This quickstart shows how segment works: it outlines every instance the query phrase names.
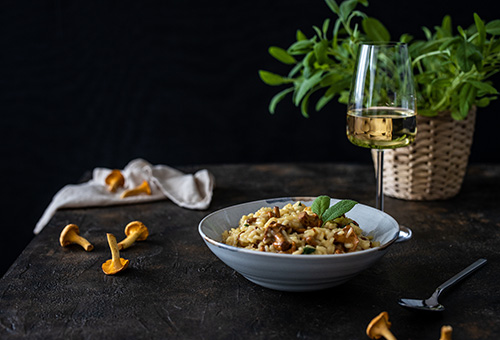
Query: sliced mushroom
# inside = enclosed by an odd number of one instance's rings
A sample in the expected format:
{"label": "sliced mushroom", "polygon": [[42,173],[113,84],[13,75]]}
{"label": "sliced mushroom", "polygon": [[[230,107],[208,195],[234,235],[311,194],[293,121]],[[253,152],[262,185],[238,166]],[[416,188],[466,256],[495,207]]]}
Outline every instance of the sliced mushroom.
{"label": "sliced mushroom", "polygon": [[441,331],[441,335],[439,340],[452,340],[452,332],[453,330],[451,326],[447,325],[443,326],[442,325]]}
{"label": "sliced mushroom", "polygon": [[352,227],[348,225],[343,228],[343,229],[339,231],[334,234],[335,241],[338,242],[343,243],[345,249],[349,252],[355,251],[359,242],[359,238],[357,237],[356,233]]}
{"label": "sliced mushroom", "polygon": [[292,252],[296,250],[296,246],[295,242],[289,242],[285,236],[283,235],[282,230],[286,228],[285,226],[280,224],[273,220],[266,228],[264,242],[272,242],[275,249],[281,252]]}
{"label": "sliced mushroom", "polygon": [[142,194],[151,195],[151,190],[148,182],[147,181],[143,181],[140,185],[132,189],[125,190],[121,195],[121,198],[140,195]]}
{"label": "sliced mushroom", "polygon": [[113,275],[120,272],[124,270],[128,267],[129,263],[129,259],[120,258],[120,255],[116,240],[116,238],[113,234],[107,233],[107,238],[109,246],[111,251],[112,257],[111,259],[102,264],[102,269],[105,274],[109,275]]}
{"label": "sliced mushroom", "polygon": [[77,244],[84,248],[86,252],[87,251],[93,251],[94,247],[88,240],[83,237],[78,234],[80,234],[78,225],[72,224],[68,224],[62,231],[60,235],[59,241],[61,246],[65,247],[71,244]]}
{"label": "sliced mushroom", "polygon": [[141,241],[146,240],[149,235],[149,232],[146,226],[142,222],[138,221],[134,221],[127,224],[124,231],[127,238],[118,243],[118,248],[121,250],[125,249],[129,247],[136,241]]}
{"label": "sliced mushroom", "polygon": [[302,211],[302,212],[298,214],[298,219],[301,224],[305,227],[308,228],[321,227],[323,223],[321,219],[319,218],[317,214],[315,214],[309,215],[306,211]]}
{"label": "sliced mushroom", "polygon": [[106,177],[105,182],[108,186],[108,190],[111,192],[115,192],[117,188],[122,187],[124,186],[125,180],[125,179],[120,170],[112,170],[108,176]]}
{"label": "sliced mushroom", "polygon": [[381,313],[371,321],[366,330],[366,334],[372,339],[379,339],[383,337],[388,340],[396,340],[396,338],[390,331],[391,323],[389,322],[389,318],[388,313],[384,311]]}

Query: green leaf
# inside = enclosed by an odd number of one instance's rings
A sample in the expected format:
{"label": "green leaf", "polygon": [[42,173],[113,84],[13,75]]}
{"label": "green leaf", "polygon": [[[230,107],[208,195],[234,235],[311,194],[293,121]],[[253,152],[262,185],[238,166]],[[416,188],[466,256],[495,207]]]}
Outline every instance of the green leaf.
{"label": "green leaf", "polygon": [[321,217],[325,211],[329,208],[331,199],[327,196],[325,195],[321,195],[323,196],[318,196],[313,202],[311,206],[311,208],[312,212],[316,214],[321,218]]}
{"label": "green leaf", "polygon": [[319,111],[334,98],[334,95],[329,95],[328,97],[325,93],[317,102],[315,108],[316,111]]}
{"label": "green leaf", "polygon": [[300,103],[309,90],[310,90],[320,82],[323,72],[317,72],[310,77],[303,80],[295,94],[294,102],[297,107]]}
{"label": "green leaf", "polygon": [[297,30],[296,35],[296,40],[298,41],[302,41],[307,40],[307,38],[305,34],[300,30]]}
{"label": "green leaf", "polygon": [[461,26],[457,26],[457,29],[461,36],[465,39],[467,39],[467,35],[466,33]]}
{"label": "green leaf", "polygon": [[490,104],[491,100],[494,100],[498,98],[495,96],[493,97],[486,97],[482,98],[475,102],[478,107],[486,107]]}
{"label": "green leaf", "polygon": [[332,11],[334,13],[338,15],[340,13],[340,9],[336,2],[333,0],[325,0],[326,3]]}
{"label": "green leaf", "polygon": [[276,86],[286,84],[292,83],[294,79],[290,79],[264,70],[259,70],[259,75],[262,81],[267,84],[272,86]]}
{"label": "green leaf", "polygon": [[380,21],[376,19],[371,17],[366,17],[362,22],[362,26],[364,31],[368,38],[372,41],[377,41],[386,42],[391,40],[390,33]]}
{"label": "green leaf", "polygon": [[295,76],[303,67],[303,64],[301,63],[297,63],[290,71],[288,75],[289,78],[291,78]]}
{"label": "green leaf", "polygon": [[481,82],[480,81],[468,80],[469,81],[466,81],[475,87],[479,90],[483,91],[486,94],[498,94],[498,91],[491,85],[487,83]]}
{"label": "green leaf", "polygon": [[409,43],[412,39],[413,41],[413,36],[408,34],[402,34],[399,41],[403,43]]}
{"label": "green leaf", "polygon": [[279,61],[285,64],[294,64],[297,62],[295,58],[289,54],[288,53],[287,51],[282,48],[274,46],[273,46],[269,48],[269,54]]}
{"label": "green leaf", "polygon": [[314,52],[317,60],[319,64],[323,64],[327,63],[328,59],[327,54],[327,49],[328,41],[326,40],[321,40],[321,41],[314,45]]}
{"label": "green leaf", "polygon": [[330,22],[330,19],[326,19],[323,24],[322,30],[324,39],[328,38],[327,37],[327,34]]}
{"label": "green leaf", "polygon": [[452,21],[450,16],[448,15],[447,15],[443,17],[441,28],[445,35],[449,37],[452,35]]}
{"label": "green leaf", "polygon": [[471,106],[469,101],[471,90],[472,92],[472,85],[468,83],[467,83],[462,86],[462,87],[460,91],[459,104],[459,114],[462,119],[463,119],[467,116],[470,106]]}
{"label": "green leaf", "polygon": [[301,101],[301,111],[302,115],[306,118],[309,118],[308,110],[309,104],[309,99],[314,90],[313,90],[309,92],[308,92]]}
{"label": "green leaf", "polygon": [[301,40],[294,43],[288,48],[287,52],[290,54],[305,54],[307,53],[313,48],[314,44],[314,39],[310,39],[312,40]]}
{"label": "green leaf", "polygon": [[304,58],[302,62],[304,68],[303,75],[306,79],[311,77],[315,72],[316,71],[314,65],[316,59],[314,51],[310,51]]}
{"label": "green leaf", "polygon": [[346,20],[356,6],[358,2],[357,0],[344,0],[340,5],[340,7],[339,16],[345,20]]}
{"label": "green leaf", "polygon": [[460,112],[460,110],[456,109],[455,109],[451,111],[451,117],[456,120],[459,121],[464,119],[464,116],[463,118]]}
{"label": "green leaf", "polygon": [[269,107],[269,112],[272,114],[274,114],[276,109],[277,104],[289,93],[293,91],[295,89],[292,87],[286,89],[281,91],[275,95],[273,97],[270,102]]}
{"label": "green leaf", "polygon": [[486,36],[486,32],[484,23],[481,19],[477,13],[474,13],[474,19],[478,34],[477,44],[476,44],[480,51],[482,51],[485,42]]}
{"label": "green leaf", "polygon": [[352,209],[357,203],[357,202],[350,200],[342,200],[337,203],[326,210],[321,217],[324,223],[328,221],[332,220],[343,215]]}
{"label": "green leaf", "polygon": [[500,35],[500,19],[498,19],[487,23],[485,26],[485,29],[488,34],[495,35]]}
{"label": "green leaf", "polygon": [[316,248],[312,246],[308,245],[307,245],[303,247],[303,254],[310,254],[316,251]]}
{"label": "green leaf", "polygon": [[482,54],[475,45],[471,43],[464,39],[462,43],[457,47],[456,54],[457,59],[459,67],[465,72],[469,72],[472,68],[474,64],[479,70],[482,59]]}

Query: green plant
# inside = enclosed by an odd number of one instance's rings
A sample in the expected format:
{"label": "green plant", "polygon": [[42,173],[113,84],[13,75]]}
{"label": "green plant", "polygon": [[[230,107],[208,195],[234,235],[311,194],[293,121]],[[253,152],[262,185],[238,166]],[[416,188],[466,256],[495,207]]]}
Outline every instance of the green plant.
{"label": "green plant", "polygon": [[[457,26],[457,34],[453,30],[450,16],[445,16],[440,26],[436,26],[433,31],[424,27],[425,40],[415,40],[408,34],[403,34],[398,41],[408,43],[413,67],[417,92],[418,111],[420,115],[429,116],[437,115],[440,111],[449,111],[453,118],[459,120],[464,119],[473,105],[484,107],[496,98],[497,91],[491,83],[491,76],[500,70],[500,19],[486,23],[474,12],[474,24],[466,29]],[[356,9],[358,4],[368,7],[368,0],[346,0],[339,5],[333,0],[324,0],[337,17],[332,27],[330,19],[325,20],[321,28],[314,26],[315,35],[309,39],[300,29],[296,33],[296,41],[287,50],[272,45],[268,52],[277,60],[292,67],[286,76],[263,70],[259,71],[260,78],[268,85],[277,86],[288,85],[273,97],[269,105],[269,112],[274,113],[278,103],[291,93],[294,105],[301,108],[301,114],[308,118],[311,98],[317,92],[319,97],[315,105],[316,112],[321,110],[328,102],[337,97],[339,102],[347,104],[352,75],[354,71],[357,47],[360,42],[379,41],[391,41],[390,33],[380,21],[367,15]]]}

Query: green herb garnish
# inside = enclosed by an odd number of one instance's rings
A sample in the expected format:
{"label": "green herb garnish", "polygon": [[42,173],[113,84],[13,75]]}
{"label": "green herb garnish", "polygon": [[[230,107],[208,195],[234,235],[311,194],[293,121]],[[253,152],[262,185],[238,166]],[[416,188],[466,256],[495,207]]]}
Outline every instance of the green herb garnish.
{"label": "green herb garnish", "polygon": [[315,252],[316,248],[312,246],[308,245],[307,245],[303,247],[303,254],[310,254],[314,252]]}
{"label": "green herb garnish", "polygon": [[318,215],[319,218],[323,221],[323,225],[327,222],[339,217],[343,215],[352,209],[352,208],[358,203],[352,200],[342,200],[338,202],[334,205],[330,207],[330,197],[324,195],[316,198],[311,206],[311,210]]}

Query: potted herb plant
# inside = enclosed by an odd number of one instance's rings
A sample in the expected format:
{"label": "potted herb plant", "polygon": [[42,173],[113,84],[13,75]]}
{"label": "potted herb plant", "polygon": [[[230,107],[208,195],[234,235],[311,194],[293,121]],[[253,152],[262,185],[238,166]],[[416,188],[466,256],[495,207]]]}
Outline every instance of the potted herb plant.
{"label": "potted herb plant", "polygon": [[[454,30],[450,16],[445,16],[440,24],[433,29],[423,28],[425,39],[418,40],[405,33],[398,40],[408,44],[412,63],[417,94],[418,112],[417,120],[418,130],[416,142],[407,147],[386,151],[384,170],[384,188],[386,195],[404,199],[419,200],[444,199],[454,196],[459,192],[468,162],[474,129],[476,108],[486,107],[499,94],[490,79],[500,68],[500,19],[486,23],[474,12],[472,25],[467,28],[458,27]],[[354,71],[357,47],[360,42],[375,41],[391,41],[391,34],[380,21],[365,14],[356,8],[360,4],[368,7],[368,0],[346,0],[339,4],[332,0],[324,0],[337,18],[333,21],[329,19],[325,20],[321,27],[313,26],[315,35],[309,38],[299,29],[296,33],[296,41],[286,49],[274,46],[269,48],[269,53],[277,60],[290,66],[289,74],[281,75],[263,70],[259,71],[260,78],[268,85],[284,87],[270,100],[269,111],[274,113],[279,102],[288,96],[307,118],[312,107],[318,112],[331,100],[336,99],[341,103],[347,104],[352,75]]]}

